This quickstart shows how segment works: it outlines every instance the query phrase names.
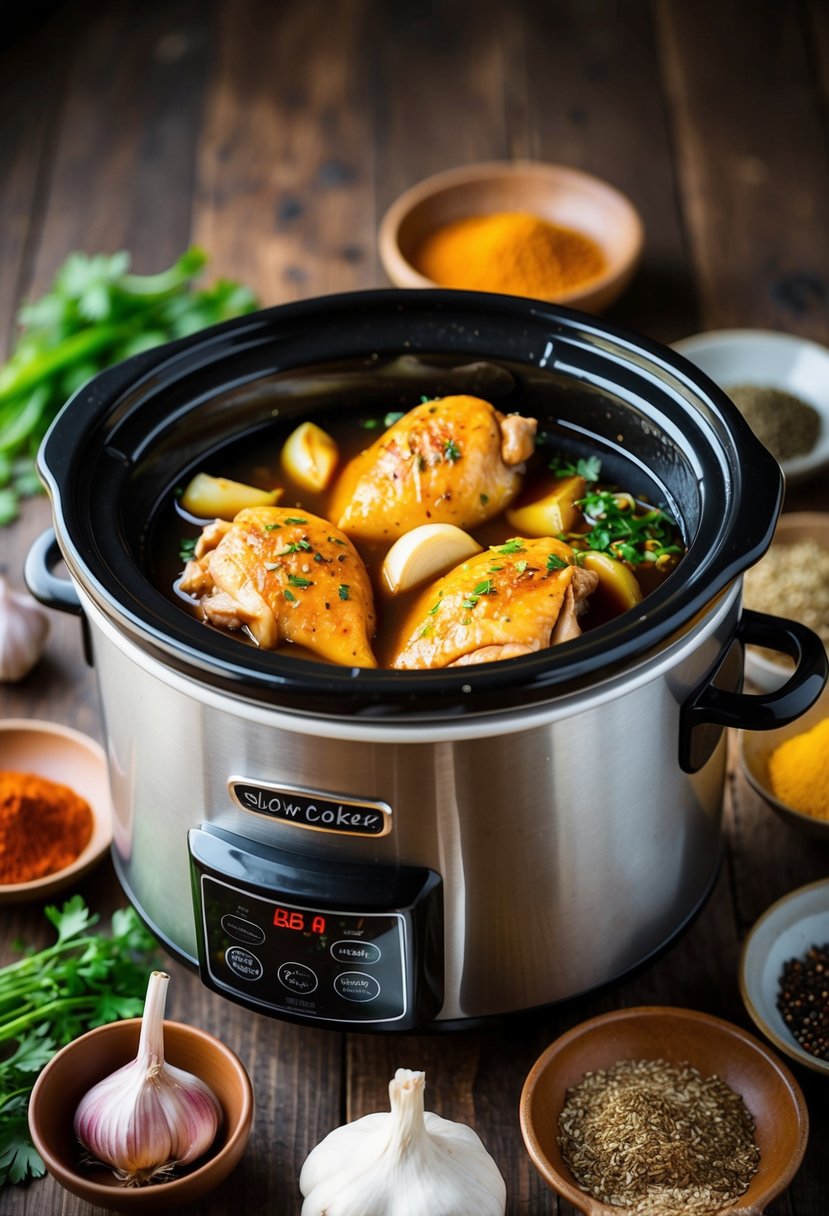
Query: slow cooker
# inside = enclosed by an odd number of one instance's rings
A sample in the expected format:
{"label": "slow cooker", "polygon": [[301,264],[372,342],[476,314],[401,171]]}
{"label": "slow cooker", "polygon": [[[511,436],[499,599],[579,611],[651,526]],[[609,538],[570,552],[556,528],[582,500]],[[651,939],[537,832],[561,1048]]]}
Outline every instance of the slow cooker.
{"label": "slow cooker", "polygon": [[[698,912],[718,872],[727,725],[759,730],[790,721],[812,704],[827,678],[826,652],[816,635],[794,622],[741,610],[741,575],[769,546],[782,499],[781,471],[722,392],[677,354],[604,321],[524,299],[456,292],[386,290],[311,300],[266,310],[140,355],[96,377],[70,400],[44,439],[38,464],[52,501],[55,527],[34,545],[26,565],[28,586],[45,604],[82,615],[87,653],[98,675],[115,814],[113,862],[128,897],[168,950],[197,967],[209,988],[259,1012],[312,1025],[386,1031],[446,1027],[557,1002],[618,978],[662,949]],[[171,490],[228,440],[314,416],[323,408],[359,411],[368,400],[398,409],[454,391],[476,393],[508,413],[526,399],[543,402],[566,447],[599,451],[610,466],[647,479],[680,524],[688,550],[674,572],[637,607],[565,644],[520,658],[452,670],[412,672],[344,668],[247,646],[191,617],[151,579],[154,519]],[[749,641],[783,651],[796,660],[791,678],[776,694],[742,693],[743,645]],[[54,574],[61,555],[71,579]]]}

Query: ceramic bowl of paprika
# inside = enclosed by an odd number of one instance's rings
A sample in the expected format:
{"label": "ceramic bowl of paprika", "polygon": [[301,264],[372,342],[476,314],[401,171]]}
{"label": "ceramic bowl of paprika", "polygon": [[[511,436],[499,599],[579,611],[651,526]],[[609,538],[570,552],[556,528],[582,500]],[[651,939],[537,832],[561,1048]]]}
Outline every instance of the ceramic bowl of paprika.
{"label": "ceramic bowl of paprika", "polygon": [[[641,218],[630,200],[608,182],[577,169],[554,164],[519,160],[463,166],[438,173],[411,187],[392,204],[381,221],[378,240],[381,262],[390,281],[398,287],[417,288],[440,286],[505,292],[506,287],[489,286],[483,273],[479,282],[441,281],[429,277],[417,267],[424,239],[454,221],[502,213],[514,213],[534,217],[587,238],[596,254],[596,269],[585,267],[585,275],[575,272],[556,290],[548,293],[528,286],[509,291],[596,313],[603,311],[622,293],[635,272],[642,253],[644,234]],[[517,232],[514,256],[519,262],[526,253]],[[506,234],[499,246],[500,255],[511,250]]]}
{"label": "ceramic bowl of paprika", "polygon": [[758,1167],[742,1195],[724,1209],[731,1216],[760,1216],[772,1199],[784,1191],[801,1165],[808,1137],[808,1113],[802,1090],[786,1065],[757,1038],[732,1023],[698,1011],[672,1007],[648,1006],[616,1010],[581,1023],[559,1037],[542,1053],[527,1076],[520,1099],[519,1116],[524,1143],[533,1164],[548,1186],[586,1216],[617,1216],[621,1208],[605,1204],[580,1188],[565,1162],[558,1142],[559,1118],[570,1090],[581,1082],[587,1072],[610,1068],[621,1060],[661,1060],[673,1065],[690,1064],[705,1078],[716,1075],[742,1097],[754,1121],[755,1140],[760,1151]]}
{"label": "ceramic bowl of paprika", "polygon": [[[76,883],[107,855],[112,839],[112,810],[105,754],[100,745],[87,735],[61,724],[33,719],[8,719],[0,723],[0,774],[32,774],[69,788],[88,803],[92,816],[91,836],[81,852],[52,872],[37,878],[0,882],[0,904],[46,899]],[[4,801],[0,799],[0,833],[9,830],[10,824],[3,824]],[[21,871],[26,871],[25,848],[18,858]],[[62,860],[57,849],[55,859],[59,864]],[[37,823],[32,821],[32,832],[37,832]],[[4,809],[11,814],[11,803]]]}
{"label": "ceramic bowl of paprika", "polygon": [[[164,1020],[164,1057],[172,1065],[198,1076],[209,1085],[222,1107],[223,1119],[215,1140],[203,1158],[169,1180],[146,1186],[125,1187],[105,1165],[83,1165],[73,1127],[75,1112],[82,1097],[100,1081],[136,1057],[142,1019],[128,1019],[95,1028],[67,1045],[46,1065],[35,1083],[29,1105],[29,1125],[33,1140],[51,1175],[67,1190],[98,1209],[131,1212],[172,1212],[211,1193],[225,1180],[243,1157],[252,1125],[254,1101],[250,1079],[239,1057],[221,1040],[199,1028]],[[234,1195],[227,1193],[225,1210],[232,1210]]]}
{"label": "ceramic bowl of paprika", "polygon": [[[781,980],[785,964],[800,959],[810,976],[803,982],[811,987],[811,978],[823,978],[822,991],[829,983],[829,969],[814,975],[821,958],[807,959],[808,953],[816,947],[820,955],[829,953],[829,879],[823,879],[792,891],[775,902],[754,924],[744,943],[739,968],[740,992],[748,1014],[767,1039],[790,1058],[813,1071],[829,1077],[829,1046],[818,1055],[806,1050],[794,1033],[794,1023],[787,1023],[786,1014],[797,1018],[797,1010],[778,1009],[778,997],[786,1004],[786,997],[781,991]],[[789,990],[791,1000],[802,999],[797,980]],[[823,1035],[829,1045],[829,1028],[824,1024]],[[827,1006],[823,997],[824,1023]]]}
{"label": "ceramic bowl of paprika", "polygon": [[829,763],[825,742],[821,736],[815,737],[813,746],[806,751],[812,762],[807,766],[801,756],[794,761],[806,787],[814,786],[814,814],[805,813],[789,805],[774,793],[770,773],[770,764],[773,753],[782,743],[805,734],[829,717],[829,685],[827,685],[814,705],[794,723],[768,731],[746,732],[740,731],[738,737],[739,756],[743,771],[749,783],[778,816],[790,826],[816,840],[829,844],[829,817],[824,817],[819,813],[829,797],[827,789],[827,767]]}

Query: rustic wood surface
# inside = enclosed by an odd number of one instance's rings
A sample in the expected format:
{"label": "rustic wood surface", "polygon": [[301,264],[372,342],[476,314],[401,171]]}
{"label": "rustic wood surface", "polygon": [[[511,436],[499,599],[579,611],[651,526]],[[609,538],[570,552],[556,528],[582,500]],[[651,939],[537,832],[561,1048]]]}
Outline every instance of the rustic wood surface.
{"label": "rustic wood surface", "polygon": [[[112,0],[106,5],[42,3],[5,26],[0,72],[0,348],[11,339],[17,302],[44,289],[68,251],[130,249],[137,272],[161,269],[194,239],[210,252],[212,273],[243,279],[268,303],[384,283],[374,242],[379,216],[399,191],[430,172],[483,158],[534,157],[576,165],[607,178],[628,193],[643,214],[648,239],[641,272],[611,316],[662,341],[725,325],[775,328],[829,343],[829,157],[829,9],[819,0],[695,0],[512,0],[422,0],[417,6],[370,0],[168,0],[162,5]],[[307,1151],[334,1125],[386,1106],[388,1079],[397,1065],[427,1068],[431,1109],[476,1127],[508,1181],[508,1213],[573,1213],[539,1181],[522,1147],[516,1111],[523,1079],[542,1047],[577,1021],[614,1007],[661,1002],[706,1010],[749,1026],[735,984],[740,943],[754,920],[777,896],[827,874],[829,853],[788,830],[751,792],[732,762],[725,794],[726,860],[712,898],[694,926],[664,958],[612,990],[553,1011],[451,1036],[361,1037],[287,1026],[224,1002],[175,964],[170,1013],[221,1036],[245,1060],[258,1100],[254,1131],[241,1167],[198,1211],[299,1213],[298,1173]],[[102,736],[94,676],[82,661],[78,621],[54,614],[46,659],[27,680],[0,693],[2,716],[52,718]],[[829,1106],[826,1082],[798,1068],[813,1124],[805,1163],[788,1191],[768,1207],[769,1216],[823,1216],[829,1209]],[[87,1215],[95,1211],[47,1179],[0,1194],[2,1213]],[[30,542],[50,520],[48,503],[30,500],[19,522],[0,533],[0,567],[15,585]],[[48,938],[39,906],[1,909],[0,953],[7,962],[18,937],[35,944]],[[79,887],[91,906],[105,915],[124,901],[108,863]],[[826,478],[788,494],[786,508],[829,508]]]}

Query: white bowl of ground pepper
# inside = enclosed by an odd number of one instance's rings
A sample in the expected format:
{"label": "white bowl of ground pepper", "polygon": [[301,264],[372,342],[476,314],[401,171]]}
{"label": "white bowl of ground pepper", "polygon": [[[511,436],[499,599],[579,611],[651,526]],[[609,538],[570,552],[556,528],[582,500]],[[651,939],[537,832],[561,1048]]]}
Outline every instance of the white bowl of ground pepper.
{"label": "white bowl of ground pepper", "polygon": [[749,1015],[766,1037],[781,1051],[813,1071],[829,1076],[829,880],[825,879],[800,888],[779,899],[758,919],[744,943],[739,972],[741,994]]}
{"label": "white bowl of ground pepper", "polygon": [[814,476],[829,465],[829,350],[810,340],[779,332],[747,329],[735,329],[702,333],[674,343],[673,348],[701,369],[732,398],[759,438],[778,460],[790,485]]}
{"label": "white bowl of ground pepper", "polygon": [[755,1037],[729,1022],[697,1011],[668,1007],[640,1007],[618,1010],[579,1024],[550,1045],[531,1069],[520,1097],[520,1126],[528,1153],[545,1182],[587,1216],[616,1216],[620,1209],[644,1216],[691,1216],[695,1213],[758,1214],[788,1186],[801,1164],[808,1135],[808,1116],[802,1091],[787,1067]]}

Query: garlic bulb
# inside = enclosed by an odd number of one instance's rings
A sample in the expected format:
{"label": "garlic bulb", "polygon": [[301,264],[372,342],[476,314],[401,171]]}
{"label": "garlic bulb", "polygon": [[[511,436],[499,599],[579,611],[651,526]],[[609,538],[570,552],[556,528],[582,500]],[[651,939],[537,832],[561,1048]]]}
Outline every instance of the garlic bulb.
{"label": "garlic bulb", "polygon": [[75,1135],[94,1158],[110,1166],[117,1177],[127,1186],[139,1186],[168,1178],[175,1167],[189,1164],[211,1147],[222,1118],[221,1108],[211,1089],[196,1076],[167,1064],[164,1059],[163,1024],[169,975],[156,971],[151,974],[146,998],[137,1057],[93,1087],[80,1102],[74,1118]]}
{"label": "garlic bulb", "polygon": [[49,630],[49,622],[45,613],[29,595],[12,591],[7,585],[4,579],[0,576],[0,682],[14,682],[23,679],[40,659]]}
{"label": "garlic bulb", "polygon": [[374,1113],[335,1129],[312,1150],[302,1168],[299,1185],[304,1197],[301,1216],[503,1216],[506,1200],[506,1186],[496,1164],[473,1129],[424,1110],[425,1073],[399,1068],[389,1086],[391,1113]]}

